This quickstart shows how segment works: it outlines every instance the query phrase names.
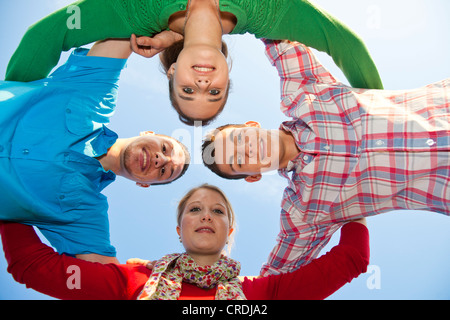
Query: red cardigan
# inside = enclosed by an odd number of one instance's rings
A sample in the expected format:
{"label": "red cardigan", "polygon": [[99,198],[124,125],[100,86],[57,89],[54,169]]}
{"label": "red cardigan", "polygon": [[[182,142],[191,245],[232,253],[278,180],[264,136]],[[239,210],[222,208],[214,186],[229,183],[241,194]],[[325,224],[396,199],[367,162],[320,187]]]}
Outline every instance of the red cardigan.
{"label": "red cardigan", "polygon": [[[60,299],[136,299],[152,272],[143,266],[94,263],[59,254],[47,245],[43,244],[31,226],[14,223],[0,222],[0,231],[3,247],[8,265],[8,272],[12,274],[15,280],[41,293]],[[369,236],[367,228],[363,224],[351,222],[344,225],[341,230],[341,236],[339,244],[331,249],[328,253],[314,260],[307,265],[294,272],[251,280],[247,278],[243,281],[243,290],[248,300],[271,300],[282,299],[286,300],[315,299],[324,299],[350,281],[366,271],[369,261]],[[183,283],[180,300],[189,299],[199,299],[203,300],[214,299],[215,289],[205,290],[189,284]],[[80,288],[69,288],[77,274],[79,280]]]}

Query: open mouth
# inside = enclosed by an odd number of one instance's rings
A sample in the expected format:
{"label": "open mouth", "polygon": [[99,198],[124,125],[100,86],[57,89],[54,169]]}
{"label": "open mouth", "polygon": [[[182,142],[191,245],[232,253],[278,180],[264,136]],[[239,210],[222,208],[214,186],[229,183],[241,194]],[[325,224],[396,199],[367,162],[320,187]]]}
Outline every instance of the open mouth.
{"label": "open mouth", "polygon": [[266,150],[264,142],[262,138],[260,138],[260,159],[261,163],[266,157],[266,153],[265,152]]}
{"label": "open mouth", "polygon": [[146,171],[150,164],[150,155],[146,149],[144,147],[140,156],[140,163],[141,169],[143,172]]}
{"label": "open mouth", "polygon": [[208,227],[203,227],[196,229],[195,232],[202,233],[215,233],[215,232],[212,228]]}
{"label": "open mouth", "polygon": [[192,67],[196,72],[204,74],[209,73],[215,70],[216,69],[212,66],[208,65],[196,65]]}

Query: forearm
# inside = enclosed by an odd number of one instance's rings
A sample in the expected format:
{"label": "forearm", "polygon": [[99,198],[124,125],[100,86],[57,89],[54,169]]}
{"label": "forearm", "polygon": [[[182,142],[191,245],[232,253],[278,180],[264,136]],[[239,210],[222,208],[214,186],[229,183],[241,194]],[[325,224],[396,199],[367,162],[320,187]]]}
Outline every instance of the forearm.
{"label": "forearm", "polygon": [[77,8],[73,12],[69,5],[53,13],[31,26],[27,31],[9,62],[6,73],[5,80],[27,82],[45,78],[58,63],[61,52],[97,41],[109,38],[129,38],[133,32],[132,28],[118,15],[116,11],[107,0],[82,0],[72,4]]}
{"label": "forearm", "polygon": [[112,263],[119,264],[119,262],[117,258],[103,255],[95,254],[79,254],[75,256],[77,257],[75,258],[79,259],[92,262],[96,262],[104,264]]}
{"label": "forearm", "polygon": [[128,274],[123,267],[113,264],[107,265],[85,261],[56,253],[53,249],[43,244],[31,226],[13,223],[0,222],[0,232],[5,256],[8,263],[8,270],[17,282],[25,284],[27,287],[59,299],[127,299],[130,293],[127,289],[128,283]]}
{"label": "forearm", "polygon": [[331,249],[328,253],[314,260],[309,264],[291,273],[278,276],[279,280],[276,299],[296,299],[294,300],[312,299],[317,300],[326,298],[351,281],[362,273],[366,272],[370,255],[368,230],[363,224],[354,222],[346,224],[342,227],[340,243]]}
{"label": "forearm", "polygon": [[282,16],[267,35],[262,35],[262,37],[270,39],[298,41],[308,46],[327,53],[331,56],[336,64],[343,72],[352,86],[358,88],[383,89],[382,82],[375,64],[362,40],[346,26],[338,20],[315,6],[306,0],[290,0]]}

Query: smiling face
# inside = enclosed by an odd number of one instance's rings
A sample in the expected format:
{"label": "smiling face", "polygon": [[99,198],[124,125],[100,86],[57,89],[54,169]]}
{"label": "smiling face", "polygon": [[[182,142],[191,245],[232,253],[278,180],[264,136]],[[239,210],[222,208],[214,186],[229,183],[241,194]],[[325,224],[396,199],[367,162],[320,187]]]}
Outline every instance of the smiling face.
{"label": "smiling face", "polygon": [[145,133],[138,137],[134,138],[127,144],[122,153],[121,164],[125,172],[124,177],[128,178],[139,183],[143,186],[147,186],[154,183],[162,183],[169,182],[177,178],[183,170],[185,164],[188,160],[182,146],[175,139],[165,136],[149,133]]}
{"label": "smiling face", "polygon": [[212,263],[219,258],[226,243],[228,237],[233,231],[231,225],[232,217],[232,213],[227,204],[227,200],[225,200],[219,192],[206,188],[199,188],[185,201],[179,220],[179,224],[177,227],[177,231],[187,252],[194,258],[203,257],[197,260],[205,260],[206,255],[210,257]]}
{"label": "smiling face", "polygon": [[173,78],[174,98],[182,114],[190,118],[198,120],[203,120],[208,119],[214,116],[222,109],[227,97],[227,93],[229,84],[229,70],[226,58],[222,52],[216,49],[206,46],[197,45],[182,50],[179,55],[176,63],[171,66],[167,74]]}
{"label": "smiling face", "polygon": [[259,124],[252,124],[247,124],[243,127],[229,127],[224,129],[217,133],[214,142],[214,160],[219,171],[229,176],[247,175],[246,180],[251,182],[253,178],[259,180],[262,172],[278,169],[282,153],[282,146],[280,143],[279,130],[268,130],[259,128]]}

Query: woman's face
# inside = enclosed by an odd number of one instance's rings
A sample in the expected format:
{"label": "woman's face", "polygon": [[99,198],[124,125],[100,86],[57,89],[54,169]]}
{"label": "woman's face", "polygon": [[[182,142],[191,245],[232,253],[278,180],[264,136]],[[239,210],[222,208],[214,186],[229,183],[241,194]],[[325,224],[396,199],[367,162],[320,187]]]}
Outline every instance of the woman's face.
{"label": "woman's face", "polygon": [[172,65],[168,73],[173,75],[174,96],[182,113],[191,118],[202,120],[208,119],[217,114],[224,103],[229,82],[229,70],[226,58],[220,50],[203,45],[197,45],[182,49],[179,55],[176,63]]}
{"label": "woman's face", "polygon": [[226,203],[222,196],[217,192],[209,189],[201,188],[192,194],[192,195],[187,201],[181,216],[180,225],[176,227],[187,253],[193,256],[212,256],[216,255],[219,259],[228,237],[234,230],[230,227],[229,218],[229,214]]}

